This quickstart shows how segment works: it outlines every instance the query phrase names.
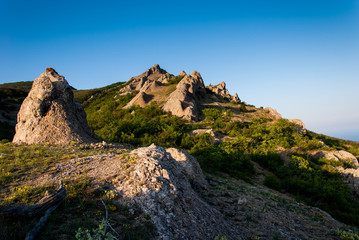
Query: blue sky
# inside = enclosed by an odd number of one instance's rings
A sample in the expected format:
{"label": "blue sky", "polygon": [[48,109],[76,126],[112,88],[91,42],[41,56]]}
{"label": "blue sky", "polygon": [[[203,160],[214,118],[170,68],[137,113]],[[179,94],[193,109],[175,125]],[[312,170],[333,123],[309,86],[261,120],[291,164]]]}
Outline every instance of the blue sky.
{"label": "blue sky", "polygon": [[286,118],[298,118],[303,120],[308,129],[333,136],[359,141],[359,1],[349,0],[296,0],[196,1],[20,1],[0,0],[0,83],[32,80],[39,76],[47,67],[53,67],[69,81],[75,88],[82,89],[101,87],[115,82],[128,80],[131,76],[138,75],[156,63],[171,73],[176,74],[183,70],[189,73],[195,70],[200,72],[206,84],[224,81],[232,94],[237,92],[242,100],[254,105],[275,108]]}

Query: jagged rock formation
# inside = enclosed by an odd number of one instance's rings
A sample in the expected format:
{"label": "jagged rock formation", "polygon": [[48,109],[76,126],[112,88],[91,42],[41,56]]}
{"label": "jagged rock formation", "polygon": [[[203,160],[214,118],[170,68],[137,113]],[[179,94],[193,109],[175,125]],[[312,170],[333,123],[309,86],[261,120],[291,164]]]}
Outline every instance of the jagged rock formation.
{"label": "jagged rock formation", "polygon": [[231,96],[229,92],[226,88],[226,83],[224,81],[217,85],[212,85],[210,84],[209,86],[205,87],[210,90],[216,94],[220,97],[224,99],[228,99],[230,101],[240,102],[240,100],[237,93],[236,92],[234,96]]}
{"label": "jagged rock formation", "polygon": [[133,91],[140,91],[124,108],[128,108],[134,105],[138,105],[142,107],[146,106],[146,104],[150,102],[152,98],[148,94],[154,91],[158,91],[166,82],[172,76],[164,70],[160,68],[159,64],[155,64],[155,65],[140,75],[137,76],[130,79],[127,86],[120,90],[120,94],[125,94],[129,93]]}
{"label": "jagged rock formation", "polygon": [[73,93],[68,83],[63,76],[59,75],[55,70],[49,68],[35,80],[29,93],[22,104],[17,117],[16,133],[13,140],[14,143],[19,143],[36,144],[40,143],[67,144],[73,141],[80,142],[95,142],[97,138],[90,130],[87,124],[86,115],[81,105],[73,97]]}
{"label": "jagged rock formation", "polygon": [[196,70],[190,75],[186,75],[178,84],[175,91],[171,93],[163,107],[163,111],[170,112],[175,115],[190,120],[194,120],[194,121],[198,120],[199,113],[198,106],[198,94],[201,92],[205,94],[205,87],[201,76]]}
{"label": "jagged rock formation", "polygon": [[166,83],[167,81],[171,76],[171,75],[164,70],[160,68],[159,64],[155,64],[155,65],[143,73],[135,77],[133,77],[129,80],[127,81],[128,85],[120,91],[121,93],[125,94],[129,92],[134,91],[136,90],[141,92],[145,92],[152,86],[153,82],[158,82],[155,84],[162,83]]}
{"label": "jagged rock formation", "polygon": [[[123,193],[124,197],[129,198],[142,208],[143,211],[148,214],[157,230],[158,235],[158,239],[213,239],[217,236],[222,236],[226,235],[228,239],[237,239],[240,235],[238,228],[234,228],[228,223],[224,219],[221,213],[206,203],[192,187],[188,176],[193,179],[202,186],[207,184],[196,161],[184,152],[174,149],[170,149],[170,154],[162,148],[151,145],[152,146],[136,149],[130,153],[136,158],[136,164],[133,171],[129,172],[128,181],[123,182],[116,187]],[[178,162],[171,156],[177,157]]]}

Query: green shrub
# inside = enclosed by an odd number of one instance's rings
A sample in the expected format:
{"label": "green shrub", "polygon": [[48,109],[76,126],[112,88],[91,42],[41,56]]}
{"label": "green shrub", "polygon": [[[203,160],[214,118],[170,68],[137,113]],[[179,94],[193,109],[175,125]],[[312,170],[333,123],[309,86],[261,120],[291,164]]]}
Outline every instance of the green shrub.
{"label": "green shrub", "polygon": [[168,80],[168,85],[177,84],[184,78],[184,74],[183,76],[176,76],[172,77],[169,79]]}
{"label": "green shrub", "polygon": [[205,115],[206,116],[205,121],[214,121],[219,120],[221,119],[223,115],[222,111],[219,110],[215,108],[205,108],[207,109],[203,109],[202,111]]}
{"label": "green shrub", "polygon": [[245,104],[243,103],[241,103],[240,108],[241,111],[243,112],[247,112],[247,109]]}
{"label": "green shrub", "polygon": [[270,175],[266,177],[264,181],[264,185],[275,190],[280,191],[282,188],[281,183],[279,179],[279,178],[274,175]]}

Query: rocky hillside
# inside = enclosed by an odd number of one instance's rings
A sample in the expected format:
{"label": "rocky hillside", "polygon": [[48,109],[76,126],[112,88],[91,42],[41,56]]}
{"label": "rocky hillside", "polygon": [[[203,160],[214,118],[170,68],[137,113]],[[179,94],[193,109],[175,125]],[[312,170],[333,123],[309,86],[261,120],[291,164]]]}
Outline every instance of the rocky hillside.
{"label": "rocky hillside", "polygon": [[[272,108],[257,108],[241,101],[238,94],[230,95],[224,82],[206,87],[201,75],[196,71],[189,75],[183,71],[177,77],[155,65],[143,73],[124,82],[119,82],[103,88],[73,92],[75,97],[81,102],[81,107],[76,101],[66,80],[53,69],[49,69],[36,80],[18,115],[17,132],[13,143],[0,143],[0,211],[10,205],[34,205],[48,191],[54,190],[60,180],[64,182],[67,194],[62,204],[56,209],[39,235],[38,239],[50,239],[57,235],[60,239],[84,239],[85,235],[100,236],[105,228],[107,239],[358,239],[357,233],[359,208],[358,197],[359,192],[358,171],[359,143],[332,138],[306,130],[302,121],[284,119]],[[15,218],[0,214],[3,226],[0,230],[0,239],[22,239],[42,216]],[[104,140],[100,143],[94,133]]]}

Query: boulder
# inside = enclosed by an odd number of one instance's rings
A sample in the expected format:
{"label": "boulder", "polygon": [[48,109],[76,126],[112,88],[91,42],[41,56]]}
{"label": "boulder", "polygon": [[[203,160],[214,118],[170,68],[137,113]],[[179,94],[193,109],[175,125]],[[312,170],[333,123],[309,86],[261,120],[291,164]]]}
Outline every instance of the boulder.
{"label": "boulder", "polygon": [[[115,186],[122,194],[123,198],[128,199],[132,202],[137,205],[150,217],[158,235],[156,239],[215,239],[216,236],[225,236],[229,239],[238,239],[242,235],[236,228],[226,221],[221,213],[202,199],[197,191],[194,190],[191,184],[191,178],[195,178],[195,180],[206,184],[199,166],[195,159],[189,156],[181,150],[171,149],[167,152],[162,147],[152,146],[136,149],[131,152],[131,156],[137,160],[133,170],[129,171],[127,179]],[[177,162],[172,156],[177,157]]]}
{"label": "boulder", "polygon": [[359,164],[357,158],[352,154],[348,152],[343,150],[338,150],[340,151],[318,151],[312,154],[313,158],[317,159],[321,158],[325,158],[329,160],[333,160],[337,161],[346,162],[350,163],[354,168],[358,168],[359,166]]}
{"label": "boulder", "polygon": [[174,115],[185,118],[185,119],[197,121],[199,116],[198,103],[198,93],[201,92],[205,93],[205,89],[202,77],[196,70],[190,75],[186,75],[177,85],[175,91],[171,93],[163,107],[163,111],[170,112]]}
{"label": "boulder", "polygon": [[90,130],[87,123],[85,112],[79,102],[75,100],[70,86],[63,76],[59,75],[54,69],[49,68],[34,81],[31,89],[28,95],[23,102],[17,117],[16,133],[13,139],[13,143],[41,144],[39,143],[67,144],[73,141],[78,142],[84,142],[91,143],[100,140]]}

